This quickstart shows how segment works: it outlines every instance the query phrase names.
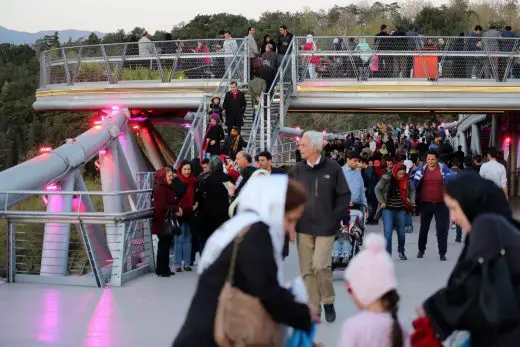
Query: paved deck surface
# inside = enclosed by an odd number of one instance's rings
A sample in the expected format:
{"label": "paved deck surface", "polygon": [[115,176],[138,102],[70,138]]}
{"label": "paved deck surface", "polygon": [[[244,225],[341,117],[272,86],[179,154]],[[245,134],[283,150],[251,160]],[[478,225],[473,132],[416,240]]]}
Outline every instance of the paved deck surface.
{"label": "paved deck surface", "polygon": [[[100,289],[60,286],[49,286],[25,284],[0,284],[0,347],[34,347],[39,346],[74,347],[78,346],[95,347],[165,347],[170,345],[182,324],[198,278],[195,273],[182,273],[170,278],[159,278],[151,274],[129,283],[125,287]],[[396,260],[402,301],[400,316],[404,323],[409,324],[414,315],[415,308],[430,294],[444,284],[461,250],[461,244],[454,243],[455,229],[450,230],[449,241],[448,262],[439,262],[433,221],[428,242],[428,248],[424,259],[417,259],[418,220],[414,220],[414,232],[407,235],[407,253],[409,260],[405,262]],[[358,311],[343,288],[342,274],[338,272],[335,277],[337,320],[334,324],[321,324],[317,339],[328,346],[336,346],[343,321]],[[286,266],[286,278],[290,279],[298,274],[297,260],[293,250]],[[382,232],[382,224],[368,228],[368,232]],[[397,246],[394,234],[394,251]]]}

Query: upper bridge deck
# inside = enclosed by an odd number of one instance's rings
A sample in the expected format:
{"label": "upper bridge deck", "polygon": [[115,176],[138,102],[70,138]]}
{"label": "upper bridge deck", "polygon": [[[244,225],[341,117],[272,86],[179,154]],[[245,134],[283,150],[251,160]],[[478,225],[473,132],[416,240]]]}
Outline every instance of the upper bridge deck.
{"label": "upper bridge deck", "polygon": [[[357,112],[362,111],[375,112],[452,112],[481,112],[520,109],[520,46],[519,39],[459,37],[387,37],[358,36],[350,37],[295,37],[294,49],[289,53],[293,61],[291,75],[291,94],[289,112]],[[66,47],[43,52],[40,61],[41,66],[40,85],[34,107],[37,111],[97,109],[116,103],[128,108],[197,109],[202,97],[211,95],[221,83],[227,68],[239,54],[247,55],[247,48],[239,50],[238,46],[248,44],[241,39],[225,40],[199,40],[109,44],[75,47]],[[248,81],[249,58],[245,57],[229,79],[244,83]]]}

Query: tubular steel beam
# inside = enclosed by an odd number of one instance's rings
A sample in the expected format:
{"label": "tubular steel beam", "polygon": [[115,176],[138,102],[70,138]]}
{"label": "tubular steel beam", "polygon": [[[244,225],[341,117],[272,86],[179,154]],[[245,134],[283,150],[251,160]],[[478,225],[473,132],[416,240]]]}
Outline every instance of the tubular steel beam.
{"label": "tubular steel beam", "polygon": [[[56,181],[65,176],[72,170],[87,163],[90,159],[97,155],[100,150],[109,142],[118,136],[118,133],[122,126],[126,123],[128,110],[110,113],[105,120],[103,125],[99,129],[93,128],[73,139],[49,153],[43,154],[4,171],[0,172],[0,191],[38,190],[50,182]],[[23,195],[8,195],[0,193],[0,208],[5,209],[10,207],[17,202],[25,198]]]}

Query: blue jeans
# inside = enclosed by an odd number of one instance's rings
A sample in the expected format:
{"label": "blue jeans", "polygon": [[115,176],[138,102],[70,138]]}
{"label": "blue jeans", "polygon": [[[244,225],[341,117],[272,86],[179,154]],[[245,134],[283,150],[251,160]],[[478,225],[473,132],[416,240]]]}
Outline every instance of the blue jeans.
{"label": "blue jeans", "polygon": [[332,258],[333,257],[348,257],[350,254],[352,247],[352,245],[350,241],[347,237],[341,237],[334,241],[333,246]]}
{"label": "blue jeans", "polygon": [[190,265],[192,242],[190,228],[188,223],[184,222],[181,226],[181,235],[175,237],[174,255],[175,261],[175,266],[181,266],[183,261],[185,267]]}
{"label": "blue jeans", "polygon": [[413,231],[413,222],[411,214],[407,213],[406,216],[405,227],[405,231],[408,233],[412,233]]}
{"label": "blue jeans", "polygon": [[403,253],[405,252],[405,229],[407,212],[404,210],[391,210],[385,208],[382,212],[383,225],[384,229],[384,234],[386,241],[386,245],[387,251],[391,256],[392,252],[392,237],[394,226],[397,230],[398,240],[398,252]]}
{"label": "blue jeans", "polygon": [[462,230],[460,226],[458,225],[456,225],[456,241],[461,241],[462,239]]}

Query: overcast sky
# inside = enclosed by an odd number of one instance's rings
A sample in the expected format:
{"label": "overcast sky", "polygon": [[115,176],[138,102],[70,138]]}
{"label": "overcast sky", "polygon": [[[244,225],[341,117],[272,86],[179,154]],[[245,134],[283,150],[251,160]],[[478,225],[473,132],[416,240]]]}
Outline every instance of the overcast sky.
{"label": "overcast sky", "polygon": [[[176,24],[183,21],[189,21],[198,14],[210,14],[224,12],[243,15],[249,18],[258,18],[261,13],[269,10],[296,11],[308,7],[314,10],[321,9],[328,9],[337,4],[345,5],[351,3],[359,3],[359,0],[350,1],[332,0],[240,0],[236,1],[200,0],[189,1],[185,0],[0,0],[1,5],[0,16],[0,25],[10,29],[33,32],[44,30],[60,30],[69,29],[96,30],[104,32],[112,32],[119,28],[130,30],[137,26],[143,27],[152,32],[158,29],[163,30],[169,30]],[[379,0],[384,3],[391,3],[397,0]],[[436,4],[445,2],[445,0],[434,0]],[[403,3],[409,0],[397,1]]]}

